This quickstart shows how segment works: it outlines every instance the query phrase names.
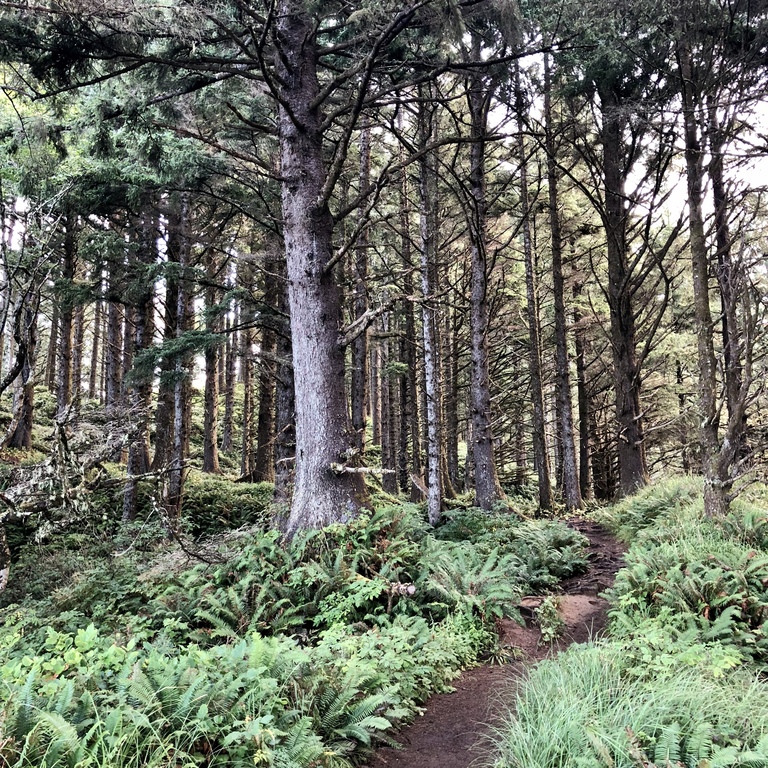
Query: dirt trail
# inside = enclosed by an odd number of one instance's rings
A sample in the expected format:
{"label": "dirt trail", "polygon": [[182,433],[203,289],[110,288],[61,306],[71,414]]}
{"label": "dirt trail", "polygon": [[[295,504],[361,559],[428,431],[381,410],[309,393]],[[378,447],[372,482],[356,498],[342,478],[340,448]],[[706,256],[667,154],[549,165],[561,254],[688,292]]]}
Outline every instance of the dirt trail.
{"label": "dirt trail", "polygon": [[[453,682],[455,692],[433,696],[427,703],[425,713],[412,724],[395,735],[403,749],[381,748],[368,762],[369,768],[466,768],[481,756],[481,747],[503,692],[534,663],[576,642],[583,642],[598,634],[606,625],[607,601],[597,595],[613,583],[614,575],[622,565],[623,549],[615,539],[597,524],[575,518],[569,524],[589,538],[589,566],[586,573],[562,582],[560,608],[566,627],[564,634],[553,647],[540,643],[540,631],[528,617],[526,628],[506,619],[501,626],[501,646],[520,648],[522,659],[505,665],[486,665],[468,670]],[[524,610],[531,618],[537,601],[532,595]]]}

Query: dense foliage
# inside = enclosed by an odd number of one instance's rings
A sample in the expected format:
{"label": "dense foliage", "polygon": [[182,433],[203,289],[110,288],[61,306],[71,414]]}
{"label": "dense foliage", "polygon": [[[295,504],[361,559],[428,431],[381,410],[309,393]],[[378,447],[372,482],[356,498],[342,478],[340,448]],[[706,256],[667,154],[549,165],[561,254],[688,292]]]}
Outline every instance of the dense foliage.
{"label": "dense foliage", "polygon": [[[4,608],[0,647],[4,765],[23,767],[142,766],[188,765],[215,766],[328,766],[348,764],[359,750],[387,737],[392,724],[412,717],[429,694],[446,689],[457,671],[495,649],[494,618],[517,615],[516,606],[524,591],[584,569],[583,538],[560,523],[524,521],[512,513],[457,512],[437,536],[424,522],[417,508],[405,505],[377,510],[350,523],[303,535],[287,545],[273,532],[249,528],[226,534],[204,548],[210,563],[192,564],[182,550],[164,554],[136,551],[107,556],[92,549],[90,562],[69,565],[61,552],[47,560],[49,566],[77,572],[42,599],[38,587],[21,603]],[[38,545],[38,561],[45,558],[43,545]]]}
{"label": "dense foliage", "polygon": [[497,768],[590,768],[670,765],[691,768],[768,765],[768,688],[761,673],[768,658],[765,636],[768,626],[768,553],[765,536],[768,504],[764,491],[756,491],[735,504],[729,518],[714,520],[704,518],[701,482],[688,478],[665,481],[605,511],[599,518],[631,543],[626,562],[609,594],[612,606],[608,637],[592,644],[574,647],[557,659],[540,664],[520,689],[512,714],[497,735]]}

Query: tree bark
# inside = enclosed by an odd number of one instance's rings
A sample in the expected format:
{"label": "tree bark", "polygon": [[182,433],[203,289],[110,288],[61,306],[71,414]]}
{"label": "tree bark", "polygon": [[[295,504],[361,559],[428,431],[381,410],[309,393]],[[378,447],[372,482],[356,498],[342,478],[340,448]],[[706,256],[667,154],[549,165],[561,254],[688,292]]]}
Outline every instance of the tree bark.
{"label": "tree bark", "polygon": [[605,204],[604,219],[607,242],[608,272],[608,297],[614,372],[616,417],[618,428],[618,453],[620,488],[622,495],[629,495],[648,482],[645,453],[644,433],[640,405],[640,373],[636,355],[636,339],[635,316],[632,305],[631,276],[628,269],[626,229],[627,225],[622,164],[623,121],[621,105],[610,87],[605,86],[600,89],[601,106],[603,121],[601,135],[603,150]]}
{"label": "tree bark", "polygon": [[293,487],[296,449],[295,430],[295,394],[292,359],[291,332],[285,262],[281,260],[279,265],[278,300],[278,312],[282,320],[277,337],[277,355],[278,361],[275,400],[275,503],[284,504],[289,502]]}
{"label": "tree bark", "polygon": [[36,297],[28,295],[22,298],[23,303],[16,315],[14,333],[14,338],[17,348],[17,356],[19,350],[23,350],[23,362],[21,371],[20,386],[17,397],[15,397],[12,421],[7,431],[2,447],[20,449],[30,449],[32,445],[32,434],[34,422],[35,396],[35,362],[37,342],[38,304]]}
{"label": "tree bark", "polygon": [[[366,408],[368,396],[368,361],[369,349],[368,332],[363,332],[352,342],[351,357],[352,368],[351,377],[351,401],[352,427],[354,431],[356,448],[364,455],[365,448]],[[354,319],[362,318],[368,310],[368,257],[369,241],[367,228],[362,226],[358,238],[355,254],[354,275],[355,279],[354,296]],[[365,121],[361,128],[359,147],[360,147],[359,184],[361,192],[370,185],[371,133],[369,124]],[[365,211],[361,208],[360,217],[366,216]],[[380,442],[375,435],[373,443]]]}
{"label": "tree bark", "polygon": [[[485,92],[482,74],[474,73],[469,80],[468,103],[471,121],[470,170],[469,174],[471,214],[469,224],[471,261],[470,314],[470,337],[471,357],[470,380],[470,409],[475,496],[475,505],[488,510],[503,497],[498,477],[493,451],[493,436],[491,424],[491,407],[488,338],[488,271],[486,219],[487,211],[485,163],[485,139],[487,132],[487,114],[491,104],[490,93]],[[477,51],[479,55],[479,38],[475,36]]]}
{"label": "tree bark", "polygon": [[545,118],[549,214],[551,238],[555,333],[555,374],[558,432],[562,466],[562,488],[566,509],[570,512],[583,507],[576,458],[570,377],[570,363],[568,354],[566,313],[564,297],[563,252],[558,196],[558,176],[556,166],[556,150],[552,125],[551,82],[549,55],[544,56],[544,106]]}
{"label": "tree bark", "polygon": [[524,139],[523,104],[520,82],[519,69],[516,64],[516,106],[519,129],[518,144],[520,183],[520,211],[522,219],[523,246],[524,250],[529,341],[529,358],[533,412],[533,439],[534,461],[537,471],[539,509],[550,510],[554,505],[551,483],[549,458],[546,442],[546,427],[542,375],[540,330],[533,258],[533,249],[530,226],[530,209],[528,195],[527,157]]}
{"label": "tree bark", "polygon": [[[149,470],[149,410],[152,391],[152,378],[133,370],[126,378],[126,401],[131,411],[130,417],[134,426],[128,449],[126,484],[124,488],[122,518],[125,523],[136,517],[138,496],[138,477]],[[154,333],[154,283],[146,279],[156,261],[157,253],[156,243],[157,231],[155,212],[149,211],[147,202],[136,228],[137,250],[137,280],[132,292],[134,303],[131,314],[133,321],[131,346],[137,356],[152,345]]]}
{"label": "tree bark", "polygon": [[[435,207],[436,193],[436,161],[433,151],[427,151],[419,158],[419,202],[421,290],[423,295],[422,312],[426,413],[427,449],[427,474],[426,478],[428,519],[432,525],[436,525],[440,518],[442,510],[442,492],[440,459],[439,408],[438,356],[434,276],[436,227]],[[419,144],[423,149],[430,144],[434,136],[434,106],[426,102],[424,95],[427,91],[423,87],[420,91],[421,100],[418,118]]]}
{"label": "tree bark", "polygon": [[727,456],[722,453],[718,434],[720,420],[719,416],[716,363],[712,333],[713,325],[710,307],[709,280],[709,263],[702,203],[703,198],[704,154],[699,132],[697,113],[701,108],[700,95],[696,91],[691,60],[690,42],[683,36],[678,48],[683,106],[690,246],[694,299],[694,315],[697,344],[699,376],[699,435],[705,488],[704,497],[705,513],[711,517],[722,517],[728,512],[728,492],[730,485]]}
{"label": "tree bark", "polygon": [[224,372],[225,383],[224,388],[224,412],[222,428],[221,450],[226,453],[232,450],[233,444],[234,401],[236,377],[236,353],[239,343],[238,333],[237,329],[239,314],[236,310],[234,325],[232,329],[232,321],[228,315],[226,322],[226,337]]}
{"label": "tree bark", "polygon": [[57,377],[56,366],[58,357],[60,314],[60,305],[57,300],[53,305],[51,316],[51,323],[46,360],[44,383],[49,392],[55,392]]}
{"label": "tree bark", "polygon": [[351,520],[368,500],[362,474],[344,471],[356,446],[349,418],[345,386],[345,351],[339,343],[339,330],[342,326],[342,294],[331,267],[333,222],[324,187],[329,178],[324,158],[322,120],[318,106],[320,90],[317,74],[318,52],[314,23],[298,0],[277,0],[276,40],[280,49],[276,59],[279,96],[278,127],[282,181],[281,188],[285,247],[288,270],[296,407],[296,479],[287,532],[290,536],[299,530]]}
{"label": "tree bark", "polygon": [[103,327],[103,302],[98,298],[94,306],[94,312],[92,342],[90,362],[88,395],[91,400],[98,398],[101,400],[103,393],[99,385],[99,373],[101,366],[101,343]]}
{"label": "tree bark", "polygon": [[[202,471],[207,473],[216,474],[220,473],[218,451],[219,375],[219,347],[209,340],[206,345],[204,353],[205,369],[203,459]],[[206,303],[208,310],[206,317],[206,330],[210,335],[219,332],[220,318],[215,308],[218,297],[218,291],[215,285],[217,266],[215,257],[210,250],[206,252],[206,267],[208,282],[206,290]]]}
{"label": "tree bark", "polygon": [[[174,369],[173,408],[172,415],[173,423],[167,487],[165,496],[166,522],[170,529],[175,530],[179,522],[182,506],[184,485],[187,471],[186,462],[189,446],[191,411],[191,357],[187,352],[176,356]],[[190,229],[191,205],[188,193],[178,193],[168,225],[176,230],[173,235],[175,253],[172,258],[179,262],[180,274],[177,287],[176,328],[176,337],[180,338],[191,327],[194,317],[194,297],[190,280],[187,271],[191,264],[191,238]]]}
{"label": "tree bark", "polygon": [[71,401],[71,369],[73,318],[73,307],[71,291],[75,275],[77,252],[77,231],[75,221],[76,217],[69,213],[65,218],[65,224],[62,272],[62,280],[64,284],[64,293],[60,306],[58,360],[56,381],[57,403],[57,413],[61,417]]}
{"label": "tree bark", "polygon": [[257,448],[254,461],[253,478],[254,482],[275,482],[275,458],[274,453],[275,431],[275,408],[277,368],[275,360],[277,349],[277,334],[274,326],[279,322],[278,307],[279,293],[282,289],[278,277],[280,257],[269,251],[264,278],[264,298],[271,310],[262,329],[261,352],[259,380],[259,403],[257,421]]}

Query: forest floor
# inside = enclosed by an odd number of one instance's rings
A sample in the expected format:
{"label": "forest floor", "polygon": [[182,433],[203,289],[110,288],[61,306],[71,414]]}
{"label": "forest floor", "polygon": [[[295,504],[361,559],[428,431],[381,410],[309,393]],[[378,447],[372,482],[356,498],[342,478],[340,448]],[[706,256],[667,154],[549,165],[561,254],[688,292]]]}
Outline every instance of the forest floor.
{"label": "forest floor", "polygon": [[505,649],[518,649],[519,660],[506,664],[487,664],[467,670],[453,682],[455,691],[430,698],[421,717],[395,735],[402,748],[380,748],[368,762],[369,768],[466,768],[480,759],[490,744],[488,738],[506,693],[522,678],[533,664],[559,652],[571,644],[584,642],[600,633],[606,625],[608,602],[598,595],[612,584],[616,573],[623,564],[623,546],[598,524],[576,518],[568,523],[589,538],[589,566],[585,573],[560,583],[560,612],[565,624],[564,632],[554,644],[542,642],[540,629],[533,621],[533,612],[544,598],[530,595],[523,600],[521,609],[526,620],[526,627],[509,620],[501,621],[499,646]]}

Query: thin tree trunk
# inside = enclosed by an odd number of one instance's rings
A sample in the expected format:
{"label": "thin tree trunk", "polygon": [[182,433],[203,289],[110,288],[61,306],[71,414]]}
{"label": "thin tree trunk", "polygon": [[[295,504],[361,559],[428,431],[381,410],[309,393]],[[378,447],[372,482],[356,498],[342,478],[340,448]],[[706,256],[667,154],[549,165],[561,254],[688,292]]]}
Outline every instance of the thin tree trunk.
{"label": "thin tree trunk", "polygon": [[60,307],[58,359],[56,382],[57,402],[57,412],[60,418],[68,406],[71,398],[71,374],[73,311],[72,299],[70,292],[75,275],[76,263],[77,233],[73,215],[66,215],[63,256],[62,277],[66,284],[66,292]]}
{"label": "thin tree trunk", "polygon": [[701,142],[696,113],[702,108],[700,94],[696,93],[691,60],[690,41],[683,39],[678,48],[682,91],[685,140],[685,152],[689,217],[689,230],[694,300],[694,317],[697,342],[699,377],[699,432],[705,489],[704,496],[705,513],[711,517],[723,517],[728,511],[728,493],[730,483],[727,471],[729,465],[722,453],[718,435],[720,419],[719,414],[716,363],[712,333],[713,325],[710,308],[709,279],[709,261],[702,204],[704,180],[704,149]]}
{"label": "thin tree trunk", "polygon": [[[189,446],[191,407],[191,361],[189,353],[177,355],[175,363],[173,395],[173,431],[169,462],[169,470],[165,501],[167,524],[172,530],[176,529],[181,513],[186,472],[186,462]],[[181,272],[177,287],[176,337],[180,338],[192,325],[194,314],[194,299],[191,283],[186,271],[190,266],[191,249],[190,230],[190,201],[188,193],[180,193],[174,205],[168,226],[175,229],[173,236],[175,253],[172,259],[178,262]]]}
{"label": "thin tree trunk", "polygon": [[520,170],[520,208],[522,223],[529,335],[529,357],[533,414],[533,438],[534,460],[537,472],[539,506],[541,510],[549,510],[553,508],[554,502],[551,485],[549,458],[546,443],[546,427],[542,375],[540,333],[530,225],[530,213],[528,195],[527,158],[524,138],[523,105],[519,69],[516,64],[516,105],[519,128],[518,147]]}
{"label": "thin tree trunk", "polygon": [[[355,436],[355,445],[362,455],[365,449],[366,405],[368,397],[368,361],[369,351],[368,332],[363,332],[352,342],[351,349],[352,372],[351,377],[351,402],[352,426]],[[355,280],[354,297],[354,311],[355,319],[361,318],[368,311],[368,254],[369,244],[368,231],[362,222],[355,253],[354,276]],[[359,148],[360,148],[359,183],[361,192],[370,185],[371,137],[370,127],[365,120],[361,128]],[[380,444],[380,437],[374,428],[373,443]],[[361,206],[360,218],[367,214]],[[374,404],[372,412],[377,413]],[[375,371],[370,375],[376,376]]]}
{"label": "thin tree trunk", "polygon": [[570,365],[567,342],[567,326],[564,296],[563,253],[558,196],[558,177],[556,168],[555,147],[552,123],[550,55],[544,54],[544,103],[546,130],[547,172],[549,191],[549,214],[551,237],[555,332],[555,373],[558,433],[562,464],[562,487],[566,509],[570,512],[583,507],[576,459],[570,377]]}
{"label": "thin tree trunk", "polygon": [[[579,310],[574,310],[574,339],[576,355],[577,389],[577,395],[579,426],[579,483],[580,493],[583,499],[593,499],[592,482],[591,436],[590,401],[587,383],[587,372],[586,355],[587,343],[584,330],[581,325],[582,316]],[[576,284],[573,289],[574,297],[579,297],[581,286]]]}
{"label": "thin tree trunk", "polygon": [[[204,417],[203,454],[203,472],[215,474],[220,473],[218,451],[219,365],[219,347],[209,341],[206,346],[204,354],[205,368]],[[211,334],[217,333],[219,329],[220,317],[212,314],[218,298],[218,291],[215,286],[217,267],[216,260],[212,252],[208,251],[206,255],[206,266],[208,281],[208,286],[206,290],[206,304],[208,308],[206,323],[206,331]]]}
{"label": "thin tree trunk", "polygon": [[[470,409],[474,482],[477,506],[487,510],[503,497],[498,477],[493,451],[488,339],[488,265],[486,224],[487,212],[485,158],[485,139],[487,132],[487,116],[491,101],[491,94],[485,92],[483,77],[479,72],[471,76],[468,98],[471,122],[470,167],[469,173],[471,214],[469,224],[471,264],[470,309],[470,337],[471,357],[470,380]],[[475,53],[479,53],[480,39],[475,37]]]}
{"label": "thin tree trunk", "polygon": [[[123,498],[122,518],[124,523],[131,521],[136,517],[138,496],[138,477],[149,470],[149,410],[152,391],[152,379],[148,376],[141,376],[135,370],[126,378],[126,403],[130,405],[131,413],[130,417],[134,427],[128,449],[126,476]],[[145,279],[135,290],[135,303],[130,314],[133,319],[131,347],[138,356],[152,344],[154,332],[154,284]],[[156,217],[148,208],[149,203],[145,201],[145,209],[136,228],[138,266],[143,276],[150,272],[156,261]]]}
{"label": "thin tree trunk", "polygon": [[[723,174],[725,137],[718,118],[716,105],[711,100],[708,106],[710,162],[706,166],[712,185],[712,197],[715,220],[715,238],[717,250],[717,267],[716,272],[720,296],[726,402],[729,419],[740,409],[740,399],[743,382],[743,371],[741,359],[741,342],[737,311],[737,297],[740,292],[739,270],[733,262],[730,231],[728,221],[728,198]],[[737,442],[736,456],[746,452],[746,418],[743,419],[734,436]]]}
{"label": "thin tree trunk", "polygon": [[[238,331],[232,327],[232,320],[227,316],[226,325],[226,331],[227,337],[225,351],[225,360],[224,413],[222,429],[221,451],[226,452],[231,451],[234,445],[233,434],[234,409],[236,376],[236,353],[239,343]],[[234,326],[238,324],[239,313],[236,312]]]}
{"label": "thin tree trunk", "polygon": [[261,352],[259,382],[259,401],[257,421],[257,447],[253,471],[253,481],[258,482],[275,482],[275,458],[274,453],[275,431],[275,409],[277,366],[274,359],[277,351],[277,335],[274,326],[278,318],[278,297],[282,287],[279,282],[277,273],[281,256],[270,253],[265,273],[264,284],[265,301],[271,306],[272,313],[262,330]]}
{"label": "thin tree trunk", "polygon": [[[427,437],[427,508],[429,523],[436,525],[441,516],[442,498],[440,463],[440,442],[438,418],[439,412],[438,360],[434,275],[436,227],[435,207],[436,163],[434,153],[427,151],[419,160],[419,198],[421,291],[423,296],[422,311]],[[434,107],[422,100],[419,107],[419,142],[421,147],[427,147],[434,138]],[[423,96],[425,88],[419,94]]]}
{"label": "thin tree trunk", "polygon": [[92,342],[90,364],[88,397],[92,400],[103,397],[103,393],[99,385],[99,373],[101,366],[101,351],[100,347],[101,343],[103,326],[103,303],[100,299],[95,302],[94,311]]}
{"label": "thin tree trunk", "polygon": [[[174,434],[174,401],[175,383],[174,378],[178,362],[171,356],[164,356],[160,364],[160,374],[155,417],[155,449],[151,469],[156,472],[170,465]],[[172,200],[168,220],[166,238],[166,257],[168,265],[172,265],[166,272],[166,286],[164,308],[163,342],[169,345],[178,334],[179,318],[178,314],[180,258],[182,243],[180,213],[176,204]]]}
{"label": "thin tree trunk", "polygon": [[48,347],[47,351],[44,382],[47,389],[51,392],[55,392],[57,379],[56,372],[56,365],[58,357],[58,345],[60,318],[60,306],[59,302],[54,302],[51,317],[51,323]]}
{"label": "thin tree trunk", "polygon": [[107,344],[105,359],[105,405],[109,411],[120,403],[122,383],[122,371],[123,335],[121,311],[120,307],[113,298],[117,291],[115,271],[117,267],[113,264],[110,271],[108,315]]}
{"label": "thin tree trunk", "polygon": [[85,327],[85,307],[81,304],[74,309],[73,328],[72,362],[71,369],[71,400],[76,410],[79,406],[82,394],[83,362]]}
{"label": "thin tree trunk", "polygon": [[14,404],[13,416],[5,438],[1,447],[19,449],[30,449],[32,444],[35,404],[35,362],[37,342],[38,302],[32,297],[27,295],[22,306],[16,314],[14,334],[18,354],[19,350],[23,350],[23,362],[19,381],[20,385]]}

